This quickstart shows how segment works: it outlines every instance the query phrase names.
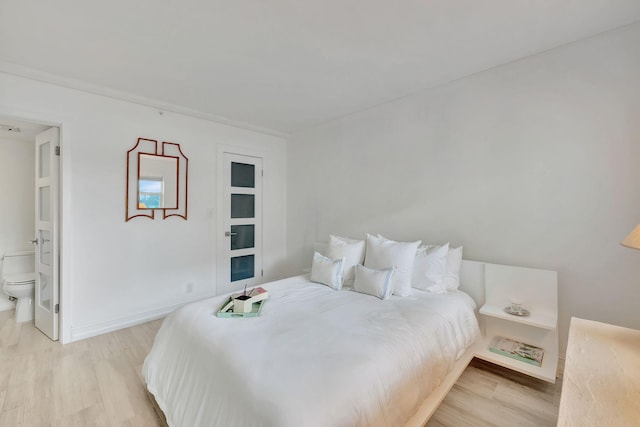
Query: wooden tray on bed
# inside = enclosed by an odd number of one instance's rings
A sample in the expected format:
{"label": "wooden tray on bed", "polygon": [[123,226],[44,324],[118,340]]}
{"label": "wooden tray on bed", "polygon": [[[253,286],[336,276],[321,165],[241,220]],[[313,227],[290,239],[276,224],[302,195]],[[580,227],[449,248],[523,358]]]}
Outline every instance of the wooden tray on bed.
{"label": "wooden tray on bed", "polygon": [[262,307],[267,300],[265,299],[258,302],[252,304],[252,311],[245,313],[235,313],[233,310],[233,306],[225,312],[220,310],[227,305],[231,300],[229,297],[221,307],[221,309],[217,311],[216,316],[220,318],[248,317],[255,317],[259,316],[261,311]]}

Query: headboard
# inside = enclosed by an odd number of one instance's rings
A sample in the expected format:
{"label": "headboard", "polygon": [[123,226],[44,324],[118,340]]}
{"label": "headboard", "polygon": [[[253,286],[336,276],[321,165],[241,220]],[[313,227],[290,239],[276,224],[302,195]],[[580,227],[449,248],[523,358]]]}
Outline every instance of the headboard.
{"label": "headboard", "polygon": [[460,289],[470,295],[474,300],[479,308],[483,306],[485,302],[485,267],[486,263],[477,261],[467,260],[463,260],[462,263],[460,273]]}

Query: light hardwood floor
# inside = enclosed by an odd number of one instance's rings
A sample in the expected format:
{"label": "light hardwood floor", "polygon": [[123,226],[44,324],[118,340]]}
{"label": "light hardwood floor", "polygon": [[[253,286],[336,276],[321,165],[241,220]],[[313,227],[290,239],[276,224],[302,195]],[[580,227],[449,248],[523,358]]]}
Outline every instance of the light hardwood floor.
{"label": "light hardwood floor", "polygon": [[425,427],[480,427],[503,426],[534,427],[557,426],[562,378],[558,378],[554,385],[480,360],[475,358],[465,370]]}
{"label": "light hardwood floor", "polygon": [[[146,390],[139,371],[161,324],[159,320],[65,345],[50,341],[30,323],[16,324],[13,311],[0,312],[0,427],[29,426],[62,426],[67,427],[100,426],[153,427],[166,425]],[[537,426],[552,426],[556,424],[561,384],[551,385],[475,359],[465,371],[432,418],[426,427]]]}
{"label": "light hardwood floor", "polygon": [[33,323],[16,324],[12,311],[0,312],[0,426],[62,426],[66,427],[85,426],[162,426],[147,395],[140,373],[142,363],[151,346],[161,322],[156,321],[77,342],[65,345],[51,341],[34,327]]}

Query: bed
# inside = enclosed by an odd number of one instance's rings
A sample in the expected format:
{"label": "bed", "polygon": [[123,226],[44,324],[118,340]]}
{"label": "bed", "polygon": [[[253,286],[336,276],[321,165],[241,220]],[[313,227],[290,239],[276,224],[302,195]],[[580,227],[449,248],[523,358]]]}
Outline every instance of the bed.
{"label": "bed", "polygon": [[[225,295],[193,303],[178,310],[166,318],[143,367],[143,375],[149,390],[164,413],[170,426],[266,426],[290,427],[309,426],[401,426],[413,423],[422,424],[470,360],[470,348],[480,334],[475,309],[480,289],[472,288],[470,294],[460,291],[438,294],[415,289],[408,297],[391,296],[387,301],[346,289],[338,291],[310,281],[307,274],[262,285],[271,297],[265,302],[260,316],[253,318],[219,318],[214,315],[229,295]],[[481,263],[467,263],[466,271],[480,271]],[[425,409],[425,401],[437,399]]]}

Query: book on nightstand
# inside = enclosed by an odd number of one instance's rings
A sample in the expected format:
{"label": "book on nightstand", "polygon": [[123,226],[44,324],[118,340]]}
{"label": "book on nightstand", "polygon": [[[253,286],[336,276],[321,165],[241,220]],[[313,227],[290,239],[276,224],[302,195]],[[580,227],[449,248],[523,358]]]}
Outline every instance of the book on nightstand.
{"label": "book on nightstand", "polygon": [[492,352],[499,354],[539,367],[542,365],[542,361],[544,354],[544,349],[539,347],[498,336],[492,342],[489,349]]}

